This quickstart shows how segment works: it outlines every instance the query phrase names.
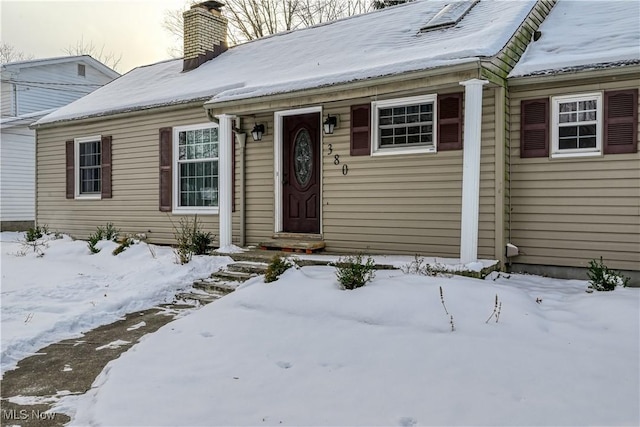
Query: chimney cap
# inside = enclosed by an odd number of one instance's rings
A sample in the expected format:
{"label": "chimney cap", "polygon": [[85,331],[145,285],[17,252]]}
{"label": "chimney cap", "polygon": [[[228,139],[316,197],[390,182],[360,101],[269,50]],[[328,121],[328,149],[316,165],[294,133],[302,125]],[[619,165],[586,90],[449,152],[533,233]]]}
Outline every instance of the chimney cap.
{"label": "chimney cap", "polygon": [[220,12],[222,7],[226,5],[225,4],[221,2],[213,0],[208,0],[210,1],[205,1],[191,6],[191,8],[202,7],[206,8],[209,10],[215,10],[219,12]]}

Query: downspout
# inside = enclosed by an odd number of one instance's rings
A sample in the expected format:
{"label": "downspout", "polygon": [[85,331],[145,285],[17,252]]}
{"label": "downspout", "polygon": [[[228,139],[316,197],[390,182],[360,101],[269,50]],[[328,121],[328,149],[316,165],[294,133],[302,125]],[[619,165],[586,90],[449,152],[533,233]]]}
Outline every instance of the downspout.
{"label": "downspout", "polygon": [[244,247],[246,244],[246,233],[245,206],[245,159],[246,133],[242,133],[239,127],[239,117],[236,121],[236,129],[234,129],[238,146],[237,156],[239,177],[239,192],[238,196],[239,200],[236,204],[238,208],[239,220],[239,246]]}

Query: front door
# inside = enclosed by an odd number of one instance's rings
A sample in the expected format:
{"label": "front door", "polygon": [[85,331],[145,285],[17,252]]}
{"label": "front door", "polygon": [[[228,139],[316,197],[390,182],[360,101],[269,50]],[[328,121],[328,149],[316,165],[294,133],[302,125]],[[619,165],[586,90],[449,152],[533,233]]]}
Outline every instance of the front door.
{"label": "front door", "polygon": [[294,233],[308,233],[319,234],[320,230],[320,112],[283,117],[283,231]]}

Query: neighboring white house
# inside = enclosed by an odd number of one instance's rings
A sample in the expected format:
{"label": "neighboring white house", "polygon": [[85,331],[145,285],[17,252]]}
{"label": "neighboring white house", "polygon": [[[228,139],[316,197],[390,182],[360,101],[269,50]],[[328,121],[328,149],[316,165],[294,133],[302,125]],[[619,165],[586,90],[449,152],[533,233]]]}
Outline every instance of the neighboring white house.
{"label": "neighboring white house", "polygon": [[1,80],[0,159],[0,230],[23,230],[33,225],[35,217],[35,131],[29,129],[29,125],[45,115],[95,90],[118,77],[118,73],[90,56],[82,55],[1,64]]}

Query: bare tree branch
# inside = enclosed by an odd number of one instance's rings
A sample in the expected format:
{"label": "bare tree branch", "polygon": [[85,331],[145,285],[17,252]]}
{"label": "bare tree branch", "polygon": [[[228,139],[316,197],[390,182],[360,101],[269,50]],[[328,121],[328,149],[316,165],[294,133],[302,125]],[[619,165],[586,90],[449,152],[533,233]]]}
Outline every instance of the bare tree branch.
{"label": "bare tree branch", "polygon": [[105,52],[105,44],[98,48],[94,45],[92,41],[85,43],[83,35],[80,40],[75,45],[71,45],[63,50],[63,52],[69,55],[89,55],[111,68],[116,70],[122,58],[122,54],[117,55],[113,52]]}
{"label": "bare tree branch", "polygon": [[0,63],[3,64],[14,62],[29,60],[33,59],[35,55],[29,54],[25,54],[24,52],[18,51],[15,47],[4,42],[0,42]]}
{"label": "bare tree branch", "polygon": [[[223,11],[229,22],[229,28],[228,37],[230,44],[237,44],[270,35],[331,21],[345,17],[368,12],[373,9],[373,0],[226,0],[226,5]],[[178,40],[183,40],[183,10],[166,10],[163,27]],[[174,57],[182,55],[181,46],[170,51]],[[190,0],[186,4],[185,8],[198,1]]]}

